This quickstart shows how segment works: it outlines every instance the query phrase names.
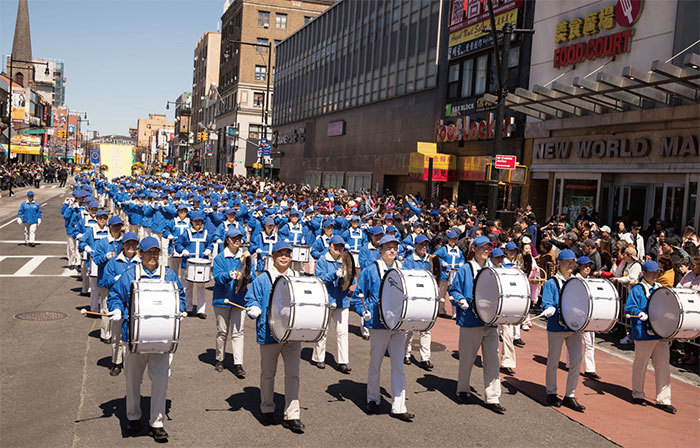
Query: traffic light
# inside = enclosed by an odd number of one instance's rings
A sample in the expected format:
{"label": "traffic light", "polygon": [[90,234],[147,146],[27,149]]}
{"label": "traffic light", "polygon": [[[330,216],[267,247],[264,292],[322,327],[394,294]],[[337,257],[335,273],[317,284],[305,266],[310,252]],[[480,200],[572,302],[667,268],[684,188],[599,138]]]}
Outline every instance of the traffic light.
{"label": "traffic light", "polygon": [[209,133],[207,132],[202,132],[202,140],[204,141],[208,141],[209,139]]}
{"label": "traffic light", "polygon": [[262,164],[257,162],[253,164],[253,168],[256,169],[260,169],[262,168]]}
{"label": "traffic light", "polygon": [[226,126],[226,136],[232,138],[236,136],[236,128],[233,126]]}
{"label": "traffic light", "polygon": [[203,134],[202,132],[198,132],[197,135],[197,141],[202,141],[202,134]]}
{"label": "traffic light", "polygon": [[66,136],[66,131],[62,129],[59,129],[57,133],[58,134],[58,138],[64,139]]}

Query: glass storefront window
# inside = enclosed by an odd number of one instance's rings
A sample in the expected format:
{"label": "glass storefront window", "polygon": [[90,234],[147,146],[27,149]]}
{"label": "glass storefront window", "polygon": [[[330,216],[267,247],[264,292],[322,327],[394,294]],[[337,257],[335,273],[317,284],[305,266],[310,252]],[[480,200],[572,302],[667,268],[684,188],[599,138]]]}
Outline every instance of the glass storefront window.
{"label": "glass storefront window", "polygon": [[472,91],[473,64],[474,60],[472,59],[464,61],[462,68],[462,77],[461,96],[462,98],[471,97]]}
{"label": "glass storefront window", "polygon": [[694,220],[697,204],[697,200],[698,182],[689,182],[689,191],[687,215],[686,214],[687,225],[691,225],[696,227]]}
{"label": "glass storefront window", "polygon": [[[664,208],[664,220],[672,223],[676,226],[678,226],[682,218],[682,210],[684,198],[685,188],[684,186],[667,186],[665,207]],[[676,229],[678,232],[682,231],[682,229]]]}
{"label": "glass storefront window", "polygon": [[474,95],[482,95],[486,90],[488,66],[488,55],[482,55],[476,59],[476,77],[475,82]]}
{"label": "glass storefront window", "polygon": [[572,179],[574,180],[564,179],[564,190],[562,204],[562,214],[566,214],[570,223],[574,224],[577,217],[580,214],[583,207],[587,208],[589,215],[595,208],[595,204],[597,184],[597,180],[586,180]]}

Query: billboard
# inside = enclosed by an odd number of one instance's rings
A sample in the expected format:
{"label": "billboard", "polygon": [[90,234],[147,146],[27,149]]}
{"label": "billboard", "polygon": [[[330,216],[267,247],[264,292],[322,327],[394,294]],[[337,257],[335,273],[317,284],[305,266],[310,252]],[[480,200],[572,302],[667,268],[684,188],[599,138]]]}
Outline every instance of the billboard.
{"label": "billboard", "polygon": [[133,145],[126,145],[101,143],[99,146],[99,151],[102,164],[107,165],[108,169],[105,174],[110,179],[122,176],[127,176],[131,174],[131,167],[133,163]]}
{"label": "billboard", "polygon": [[26,91],[21,87],[12,86],[12,106],[11,117],[12,121],[27,122],[28,120],[28,101]]}

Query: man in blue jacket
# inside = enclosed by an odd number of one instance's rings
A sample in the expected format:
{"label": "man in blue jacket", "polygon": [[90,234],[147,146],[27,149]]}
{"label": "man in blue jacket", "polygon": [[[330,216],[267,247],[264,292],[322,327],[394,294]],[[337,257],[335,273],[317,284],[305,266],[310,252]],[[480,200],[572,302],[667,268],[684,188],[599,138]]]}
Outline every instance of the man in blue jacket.
{"label": "man in blue jacket", "polygon": [[406,333],[402,331],[387,330],[380,317],[380,305],[379,296],[382,279],[389,269],[402,267],[397,260],[399,241],[395,236],[385,235],[379,243],[380,258],[361,272],[351,301],[351,305],[355,312],[361,316],[370,332],[370,359],[368,372],[367,393],[367,404],[365,409],[368,414],[376,414],[379,410],[380,396],[380,370],[384,355],[388,350],[391,362],[391,384],[392,406],[390,416],[409,423],[415,416],[407,411],[405,401],[405,391],[406,387],[403,361],[405,350]]}
{"label": "man in blue jacket", "polygon": [[[245,295],[247,291],[247,285],[243,285],[236,293],[237,284],[243,280],[241,269],[244,256],[250,258],[250,253],[244,253],[240,247],[242,243],[243,235],[237,227],[231,225],[226,232],[223,251],[214,258],[213,267],[213,277],[215,281],[213,293],[213,304],[217,328],[216,345],[216,358],[215,369],[218,373],[223,371],[223,363],[228,335],[231,337],[234,366],[233,372],[235,376],[241,379],[245,378],[246,373],[242,366],[243,360],[244,338],[243,330],[244,322],[243,306],[245,302]],[[226,301],[232,302],[240,306],[229,305]]]}
{"label": "man in blue jacket", "polygon": [[283,357],[285,372],[285,404],[283,426],[297,433],[302,433],[305,427],[300,419],[299,390],[299,373],[301,349],[301,342],[292,342],[278,343],[272,335],[269,323],[267,319],[273,284],[280,275],[297,276],[296,272],[289,268],[291,261],[291,246],[288,242],[280,240],[272,247],[272,266],[257,276],[249,288],[245,297],[246,305],[249,309],[247,313],[251,319],[256,319],[257,342],[260,348],[261,368],[260,383],[261,409],[263,421],[266,425],[275,424],[274,381],[279,355]]}
{"label": "man in blue jacket", "polygon": [[[345,275],[345,268],[340,258],[346,243],[340,235],[333,235],[329,241],[328,251],[318,261],[315,266],[316,276],[325,284],[328,294],[331,308],[330,312],[329,331],[331,322],[335,324],[337,341],[337,371],[348,375],[351,370],[348,366],[349,361],[348,344],[348,324],[350,299],[348,295],[348,290],[342,291],[339,286],[339,282]],[[315,343],[311,362],[321,369],[325,369],[327,331],[320,340]]]}
{"label": "man in blue jacket", "polygon": [[[147,365],[151,386],[151,406],[149,424],[149,435],[159,442],[166,442],[169,434],[163,429],[166,405],[166,394],[170,369],[171,356],[167,353],[138,354],[127,351],[125,359],[126,391],[126,411],[128,420],[126,430],[128,434],[136,434],[140,429],[141,407],[140,389],[144,371]],[[111,289],[108,300],[109,314],[114,322],[122,321],[122,340],[126,342],[130,308],[130,292],[132,281],[138,279],[159,279],[166,282],[174,282],[177,286],[179,294],[180,313],[185,313],[185,292],[174,272],[165,266],[159,266],[160,246],[158,240],[153,237],[144,237],[139,244],[139,253],[141,263],[127,269]]]}
{"label": "man in blue jacket", "polygon": [[[571,277],[576,266],[576,256],[574,252],[568,249],[563,249],[557,256],[558,272],[544,284],[542,296],[542,303],[543,313],[547,320],[548,352],[546,374],[546,390],[548,403],[555,407],[566,406],[578,412],[583,412],[586,408],[575,400],[575,392],[578,382],[582,358],[582,333],[574,332],[563,326],[560,322],[560,296],[563,285]],[[557,395],[557,371],[560,360],[562,345],[565,341],[569,355],[569,369],[567,379],[565,396],[562,402]]]}
{"label": "man in blue jacket", "polygon": [[[403,270],[431,270],[431,257],[428,250],[429,244],[428,238],[423,234],[418,234],[411,242],[411,250],[403,262]],[[432,371],[434,367],[430,361],[431,349],[431,334],[429,330],[419,332],[420,336],[420,358],[417,365],[428,371]],[[410,365],[410,358],[412,346],[412,341],[414,333],[412,330],[407,333],[404,364]],[[410,238],[409,234],[406,238]]]}
{"label": "man in blue jacket", "polygon": [[459,269],[448,291],[452,299],[457,302],[456,323],[460,327],[459,344],[459,366],[457,391],[458,401],[463,404],[471,402],[470,382],[471,372],[479,347],[482,351],[482,357],[486,407],[495,413],[502,414],[507,410],[500,403],[501,387],[499,376],[499,360],[498,349],[499,343],[497,327],[484,325],[473,310],[474,290],[476,276],[481,269],[492,266],[489,260],[491,248],[490,239],[485,236],[479,236],[473,242],[474,258]]}
{"label": "man in blue jacket", "polygon": [[634,341],[635,349],[632,377],[632,394],[634,403],[643,406],[647,405],[644,392],[644,384],[649,360],[651,359],[654,368],[656,383],[656,406],[668,413],[674,414],[678,411],[671,403],[670,362],[670,348],[668,340],[664,340],[650,332],[648,326],[648,300],[652,292],[661,286],[656,282],[662,272],[657,263],[653,261],[647,261],[642,266],[643,279],[631,289],[626,300],[625,312],[635,317],[631,317],[631,336]]}
{"label": "man in blue jacket", "polygon": [[35,234],[37,226],[41,224],[41,208],[38,202],[34,201],[34,192],[30,190],[27,194],[27,200],[21,203],[17,216],[17,223],[24,226],[24,241],[26,246],[35,247]]}

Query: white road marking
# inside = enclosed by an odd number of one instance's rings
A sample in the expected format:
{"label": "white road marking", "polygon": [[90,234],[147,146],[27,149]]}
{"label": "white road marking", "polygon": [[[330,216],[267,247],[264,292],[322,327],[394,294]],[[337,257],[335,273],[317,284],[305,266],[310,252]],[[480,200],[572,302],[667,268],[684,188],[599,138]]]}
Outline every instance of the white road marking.
{"label": "white road marking", "polygon": [[24,275],[4,274],[0,274],[0,278],[53,278],[70,277],[73,275],[68,275],[60,274],[58,275],[54,274],[50,274]]}
{"label": "white road marking", "polygon": [[48,257],[42,256],[34,256],[18,270],[13,276],[19,277],[28,276]]}
{"label": "white road marking", "polygon": [[57,185],[54,185],[49,188],[53,189],[57,188]]}
{"label": "white road marking", "polygon": [[49,203],[47,202],[49,201],[45,202],[41,204],[39,205],[42,206],[43,206]]}
{"label": "white road marking", "polygon": [[[2,261],[2,259],[9,258],[32,258],[37,256],[39,255],[1,255],[0,257],[0,261]],[[41,255],[42,257],[47,258],[65,258],[65,256],[63,255]]]}
{"label": "white road marking", "polygon": [[[39,244],[56,245],[67,245],[67,241],[35,241],[35,243]],[[1,239],[0,244],[24,244],[24,240],[2,240]]]}
{"label": "white road marking", "polygon": [[10,221],[0,226],[0,230],[1,229],[15,222],[16,222],[16,218],[15,218]]}

